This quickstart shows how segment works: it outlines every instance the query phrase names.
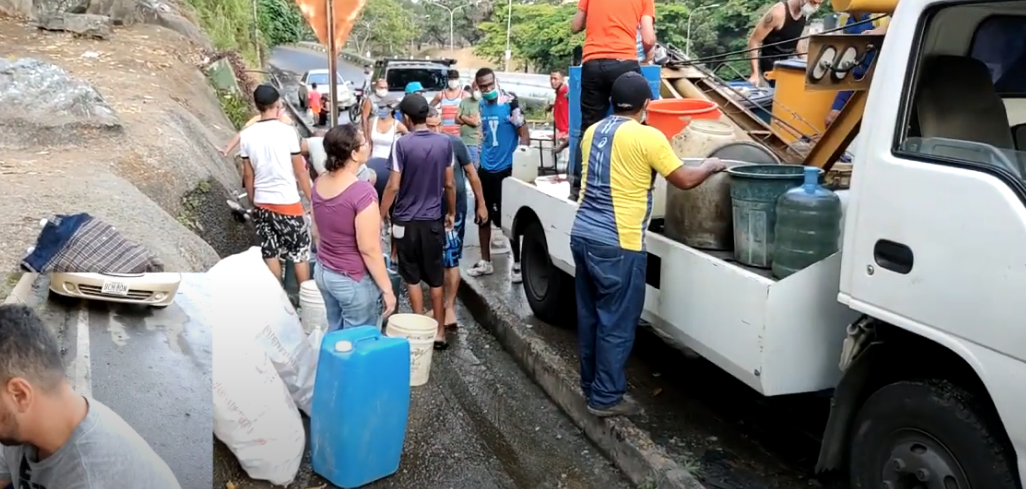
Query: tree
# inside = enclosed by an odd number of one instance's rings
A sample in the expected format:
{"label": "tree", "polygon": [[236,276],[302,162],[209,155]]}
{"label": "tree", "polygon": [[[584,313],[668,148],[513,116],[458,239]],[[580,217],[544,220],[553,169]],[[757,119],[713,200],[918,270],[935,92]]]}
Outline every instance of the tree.
{"label": "tree", "polygon": [[[525,60],[537,71],[543,72],[557,69],[565,71],[571,61],[573,48],[583,43],[583,34],[570,34],[570,23],[577,5],[514,4],[510,33],[510,48],[513,58]],[[475,46],[475,52],[480,56],[491,59],[498,64],[503,62],[506,45],[506,29],[507,9],[499,9],[493,12],[490,21],[481,23],[478,27],[482,33],[481,38]]]}
{"label": "tree", "polygon": [[290,44],[304,40],[313,38],[312,30],[296,4],[293,0],[259,0],[258,7],[258,27],[264,38],[267,45],[271,47],[284,44]]}
{"label": "tree", "polygon": [[358,20],[351,31],[348,41],[349,45],[362,54],[369,51],[375,55],[385,55],[404,54],[409,50],[409,46],[416,36],[417,25],[412,15],[396,0],[368,0]]}

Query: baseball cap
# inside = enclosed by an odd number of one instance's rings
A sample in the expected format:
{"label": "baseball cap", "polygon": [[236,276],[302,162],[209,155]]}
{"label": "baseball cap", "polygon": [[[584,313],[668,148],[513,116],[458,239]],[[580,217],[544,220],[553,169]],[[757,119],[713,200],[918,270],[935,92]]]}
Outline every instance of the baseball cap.
{"label": "baseball cap", "polygon": [[407,84],[405,88],[405,94],[411,94],[420,91],[424,91],[424,88],[420,82],[415,81]]}
{"label": "baseball cap", "polygon": [[651,99],[651,89],[648,82],[641,74],[631,71],[621,75],[613,82],[611,93],[611,102],[613,106],[614,112],[636,112],[642,109],[645,103]]}
{"label": "baseball cap", "polygon": [[253,99],[256,106],[261,107],[269,107],[278,101],[280,97],[278,90],[270,84],[261,84],[253,91]]}
{"label": "baseball cap", "polygon": [[430,110],[430,106],[427,100],[422,96],[414,94],[407,94],[399,104],[399,108],[402,113],[412,118],[421,119],[425,119],[428,115]]}

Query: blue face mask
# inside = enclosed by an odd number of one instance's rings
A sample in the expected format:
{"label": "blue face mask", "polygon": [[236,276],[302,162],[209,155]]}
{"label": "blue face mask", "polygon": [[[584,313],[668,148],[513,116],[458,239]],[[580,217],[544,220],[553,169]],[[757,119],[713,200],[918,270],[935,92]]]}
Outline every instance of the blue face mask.
{"label": "blue face mask", "polygon": [[377,113],[377,117],[381,118],[385,118],[392,114],[392,109],[390,109],[386,107],[387,108],[384,108],[378,109]]}

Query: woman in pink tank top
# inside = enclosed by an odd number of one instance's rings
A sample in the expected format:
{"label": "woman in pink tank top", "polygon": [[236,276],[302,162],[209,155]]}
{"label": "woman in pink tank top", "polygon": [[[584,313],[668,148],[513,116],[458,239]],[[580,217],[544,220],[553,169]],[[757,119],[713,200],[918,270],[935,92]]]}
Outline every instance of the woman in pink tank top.
{"label": "woman in pink tank top", "polygon": [[324,137],[323,144],[327,159],[324,172],[315,182],[312,194],[313,220],[317,238],[317,261],[314,273],[314,279],[324,300],[329,330],[365,325],[380,326],[384,313],[394,312],[396,300],[385,264],[380,238],[381,220],[375,188],[369,182],[358,180],[356,173],[369,157],[370,146],[358,128],[353,123],[333,127]]}
{"label": "woman in pink tank top", "polygon": [[442,122],[441,128],[443,133],[459,137],[460,133],[460,127],[456,119],[458,114],[460,102],[467,96],[460,83],[460,76],[458,70],[448,70],[448,83],[447,87],[436,95],[431,105],[438,106]]}

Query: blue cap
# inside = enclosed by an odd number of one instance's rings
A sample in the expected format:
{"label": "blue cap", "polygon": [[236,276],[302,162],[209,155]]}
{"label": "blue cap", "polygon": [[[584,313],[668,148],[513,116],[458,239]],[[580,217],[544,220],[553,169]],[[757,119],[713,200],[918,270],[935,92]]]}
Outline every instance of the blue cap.
{"label": "blue cap", "polygon": [[415,81],[407,84],[405,88],[405,93],[408,94],[414,93],[420,91],[424,91],[423,85],[419,82]]}

